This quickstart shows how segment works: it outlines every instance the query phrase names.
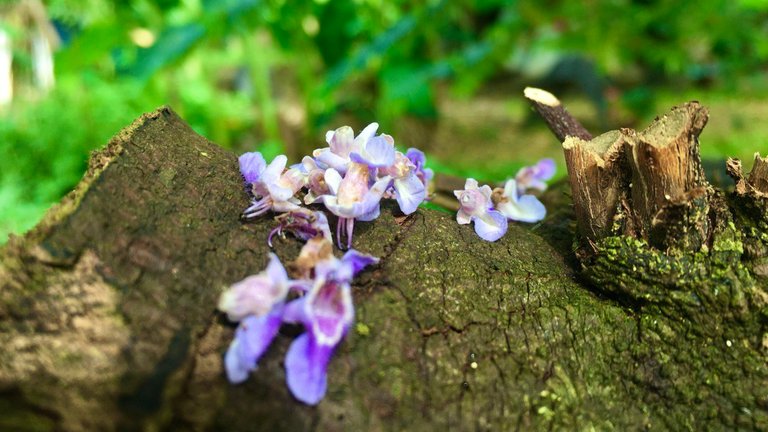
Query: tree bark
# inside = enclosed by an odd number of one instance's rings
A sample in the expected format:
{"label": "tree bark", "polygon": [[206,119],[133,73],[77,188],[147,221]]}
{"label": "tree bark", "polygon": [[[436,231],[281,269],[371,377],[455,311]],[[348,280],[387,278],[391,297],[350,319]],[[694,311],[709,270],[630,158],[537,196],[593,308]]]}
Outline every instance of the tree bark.
{"label": "tree bark", "polygon": [[[583,274],[572,253],[574,215],[563,183],[544,194],[550,215],[543,223],[530,227],[513,224],[504,238],[492,244],[479,239],[470,226],[457,225],[453,215],[424,208],[405,218],[387,205],[377,221],[356,225],[354,248],[381,258],[381,264],[359,276],[355,285],[356,323],[330,363],[328,395],[316,408],[297,403],[287,391],[282,359],[298,328],[286,326],[246,384],[230,386],[223,374],[222,357],[235,328],[215,309],[220,292],[230,284],[263,269],[268,261],[266,239],[274,223],[269,216],[244,225],[237,217],[248,204],[235,156],[198,136],[167,107],[140,118],[93,156],[83,181],[27,236],[11,239],[0,255],[0,430],[397,430],[768,429],[768,316],[764,280],[757,276],[755,260],[742,259],[743,231],[726,225],[711,250],[720,261],[698,258],[703,252],[684,254],[671,274],[661,254],[621,236],[599,246],[603,252]],[[301,244],[289,238],[276,240],[274,251],[286,262],[296,257]],[[756,226],[748,214],[743,223]]]}

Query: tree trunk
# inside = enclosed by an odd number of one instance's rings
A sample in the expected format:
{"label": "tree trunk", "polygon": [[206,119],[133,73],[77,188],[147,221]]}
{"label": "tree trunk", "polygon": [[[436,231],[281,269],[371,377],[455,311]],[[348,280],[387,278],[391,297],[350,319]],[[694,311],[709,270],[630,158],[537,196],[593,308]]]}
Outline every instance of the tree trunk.
{"label": "tree trunk", "polygon": [[[237,218],[247,204],[236,156],[199,137],[167,107],[139,119],[93,156],[82,183],[27,236],[11,239],[0,255],[0,430],[507,430],[768,429],[768,314],[765,278],[757,270],[764,264],[765,230],[748,239],[753,256],[745,253],[746,230],[762,227],[750,213],[739,214],[730,224],[723,223],[711,248],[683,253],[673,259],[634,238],[619,236],[600,238],[599,253],[580,264],[573,255],[574,217],[563,183],[546,192],[549,218],[529,229],[513,223],[506,236],[494,244],[480,240],[469,226],[457,225],[453,214],[423,208],[405,218],[392,206],[384,206],[379,220],[356,225],[354,248],[381,258],[381,263],[355,280],[356,323],[330,363],[328,395],[316,408],[293,400],[286,387],[282,359],[298,329],[286,325],[246,384],[230,385],[224,377],[222,359],[235,329],[216,308],[219,293],[230,284],[263,269],[268,261],[266,240],[274,221],[266,216],[246,225]],[[297,257],[299,241],[278,238],[273,249],[285,261]],[[724,212],[742,196],[714,194]]]}

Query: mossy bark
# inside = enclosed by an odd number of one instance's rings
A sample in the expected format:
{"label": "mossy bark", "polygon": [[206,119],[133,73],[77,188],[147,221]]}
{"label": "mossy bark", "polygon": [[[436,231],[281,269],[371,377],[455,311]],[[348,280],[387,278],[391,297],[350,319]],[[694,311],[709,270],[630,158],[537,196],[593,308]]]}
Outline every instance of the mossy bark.
{"label": "mossy bark", "polygon": [[[637,270],[671,265],[640,242],[607,241],[602,250],[615,250],[614,259],[593,267],[592,281],[611,279],[605,286],[585,284],[572,253],[574,218],[562,184],[546,193],[551,216],[529,229],[514,225],[500,242],[481,241],[469,226],[456,225],[453,215],[425,209],[405,218],[386,205],[378,221],[356,225],[354,248],[381,257],[381,263],[355,280],[356,323],[330,364],[328,395],[316,408],[293,401],[286,388],[282,359],[298,329],[286,326],[246,384],[230,386],[223,375],[222,356],[235,330],[215,308],[220,291],[231,283],[263,269],[267,261],[266,237],[273,225],[269,216],[244,225],[237,217],[247,204],[235,156],[200,137],[165,107],[138,120],[92,158],[91,167],[78,188],[29,235],[11,240],[0,254],[0,430],[513,430],[768,429],[768,383],[765,288],[740,249],[744,231],[726,223],[720,229],[724,234],[710,251],[680,257],[679,271],[659,275]],[[290,238],[276,241],[274,250],[284,260],[294,259],[301,245]],[[684,283],[679,293],[664,289],[672,274]]]}

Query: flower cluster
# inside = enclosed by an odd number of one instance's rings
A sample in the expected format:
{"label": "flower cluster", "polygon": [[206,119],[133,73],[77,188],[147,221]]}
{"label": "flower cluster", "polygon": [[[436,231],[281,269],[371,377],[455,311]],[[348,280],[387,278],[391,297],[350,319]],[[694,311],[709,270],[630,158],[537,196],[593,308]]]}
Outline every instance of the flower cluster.
{"label": "flower cluster", "polygon": [[[433,172],[425,167],[425,154],[413,148],[403,153],[396,150],[391,135],[377,134],[378,124],[372,123],[355,136],[351,128],[345,126],[325,134],[328,147],[318,149],[297,164],[287,167],[287,157],[281,154],[268,164],[259,152],[244,153],[239,159],[240,168],[251,203],[241,217],[251,219],[273,211],[278,225],[270,233],[267,240],[271,248],[274,236],[289,233],[306,242],[298,256],[289,266],[291,276],[276,255],[272,254],[265,270],[232,285],[221,295],[218,307],[231,321],[239,323],[224,359],[226,375],[233,384],[245,381],[277,335],[283,323],[302,325],[305,331],[292,342],[285,359],[286,380],[289,390],[299,401],[314,405],[324,397],[327,384],[327,366],[334,351],[349,330],[354,316],[351,288],[352,279],[367,266],[377,263],[378,259],[351,249],[355,221],[371,221],[379,216],[381,199],[394,199],[403,213],[412,214],[426,198]],[[528,189],[545,190],[547,181],[554,173],[554,161],[544,160],[535,166],[523,169],[501,189],[492,190],[488,185],[480,187],[475,179],[467,179],[465,190],[454,191],[461,205],[457,218],[461,224],[475,223],[475,230],[484,240],[495,241],[506,233],[508,220],[532,222],[542,219],[545,214],[544,206],[534,196],[525,194]],[[336,244],[347,251],[340,259],[334,256],[331,230],[325,213],[302,207],[311,204],[321,204],[337,217]]]}
{"label": "flower cluster", "polygon": [[[381,198],[394,198],[404,214],[412,214],[427,197],[427,186],[433,175],[425,166],[425,156],[420,150],[410,149],[404,154],[395,149],[392,137],[385,134],[377,135],[378,124],[372,123],[357,136],[346,126],[326,134],[327,147],[316,150],[298,164],[287,167],[287,157],[281,154],[268,164],[259,152],[244,153],[239,159],[240,170],[252,203],[242,214],[243,219],[251,219],[273,211],[278,224],[266,239],[271,248],[274,236],[289,233],[306,242],[299,255],[290,265],[292,279],[276,255],[270,253],[270,262],[264,271],[234,284],[221,295],[218,307],[230,320],[239,324],[225,356],[225,368],[228,379],[235,384],[245,381],[275,337],[283,323],[300,324],[307,330],[292,342],[285,359],[287,386],[297,399],[308,404],[317,404],[325,394],[327,381],[326,368],[333,352],[349,329],[354,315],[350,282],[366,266],[379,262],[377,258],[350,249],[355,221],[371,221],[379,216]],[[336,240],[340,249],[345,238],[347,251],[340,260],[333,255],[332,236],[326,214],[301,206],[318,203],[338,217]]]}
{"label": "flower cluster", "polygon": [[425,156],[421,151],[411,148],[404,154],[395,149],[393,137],[385,134],[376,135],[378,124],[372,123],[356,136],[350,127],[346,126],[326,133],[327,147],[315,150],[312,156],[305,156],[301,162],[286,169],[287,158],[281,154],[268,164],[259,152],[245,153],[240,158],[240,169],[246,184],[246,189],[252,198],[252,205],[245,210],[242,216],[248,220],[271,211],[280,213],[298,212],[288,218],[290,222],[280,221],[280,226],[275,233],[281,234],[284,230],[292,232],[304,240],[308,235],[304,230],[325,232],[326,219],[315,215],[311,223],[318,224],[311,228],[306,216],[310,214],[301,210],[302,198],[298,195],[303,192],[303,204],[322,203],[326,209],[338,217],[336,240],[339,248],[351,248],[355,221],[371,221],[379,216],[381,198],[394,198],[404,214],[412,214],[427,197],[427,186],[433,175],[432,171],[425,167]]}
{"label": "flower cluster", "polygon": [[333,256],[331,241],[321,235],[311,239],[305,244],[293,265],[299,275],[297,279],[290,279],[285,268],[275,254],[270,254],[270,262],[263,272],[245,279],[233,285],[221,295],[218,307],[231,321],[240,322],[225,356],[225,371],[230,382],[239,383],[246,380],[277,334],[282,323],[302,324],[306,330],[292,342],[285,359],[286,376],[288,388],[297,399],[308,404],[317,404],[326,392],[327,378],[326,369],[332,354],[349,329],[354,316],[350,283],[356,274],[367,266],[378,262],[377,258],[349,249],[340,260]]}
{"label": "flower cluster", "polygon": [[457,223],[462,224],[468,224],[473,221],[476,233],[486,241],[495,241],[499,239],[506,233],[508,226],[508,220],[527,222],[536,222],[544,218],[546,214],[545,206],[534,196],[525,194],[529,189],[536,189],[542,191],[546,189],[545,181],[550,179],[555,173],[554,161],[550,159],[543,159],[534,166],[521,169],[514,178],[506,181],[504,188],[491,189],[488,185],[479,186],[477,181],[471,178],[466,181],[464,190],[457,190],[453,192],[459,201],[460,208],[457,214]]}

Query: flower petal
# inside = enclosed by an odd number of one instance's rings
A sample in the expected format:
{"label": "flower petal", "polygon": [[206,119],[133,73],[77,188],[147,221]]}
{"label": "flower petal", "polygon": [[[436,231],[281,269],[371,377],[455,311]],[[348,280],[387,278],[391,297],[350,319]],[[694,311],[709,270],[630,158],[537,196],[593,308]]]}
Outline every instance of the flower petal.
{"label": "flower petal", "polygon": [[319,152],[315,156],[316,160],[321,168],[332,168],[343,174],[346,172],[346,167],[350,161],[348,158],[341,157],[335,154],[326,148]]}
{"label": "flower petal", "polygon": [[554,175],[556,171],[556,165],[553,159],[549,158],[546,158],[539,161],[536,166],[538,172],[536,177],[540,180],[545,181],[551,179]]}
{"label": "flower petal", "polygon": [[293,197],[286,201],[276,201],[272,203],[271,211],[278,213],[283,213],[300,209],[301,201]]}
{"label": "flower petal", "polygon": [[294,193],[290,188],[283,187],[275,183],[269,183],[266,185],[273,202],[279,202],[288,201],[292,197]]}
{"label": "flower petal", "polygon": [[230,321],[239,321],[249,316],[263,316],[269,313],[272,309],[285,300],[289,290],[288,279],[286,272],[276,255],[270,253],[270,261],[266,270],[256,275],[250,276],[232,285],[229,289],[222,293],[218,306],[219,310],[226,312]]}
{"label": "flower petal", "polygon": [[[354,307],[352,299],[351,288],[348,282],[336,276],[336,272],[332,272],[329,265],[325,264],[325,269],[317,271],[324,274],[316,278],[315,284],[308,294],[305,306],[305,313],[307,318],[304,324],[310,332],[314,340],[319,344],[332,346],[337,344],[345,335],[354,318]],[[337,270],[340,262],[336,261]]]}
{"label": "flower petal", "polygon": [[355,213],[356,209],[354,205],[347,205],[339,204],[337,198],[331,195],[325,195],[320,197],[326,208],[329,211],[335,215],[342,218],[355,218],[356,214]]}
{"label": "flower petal", "polygon": [[354,140],[354,147],[357,149],[362,149],[367,142],[374,136],[379,126],[379,123],[374,122],[365,127],[358,135]]}
{"label": "flower petal", "polygon": [[340,183],[336,195],[339,203],[347,204],[351,204],[362,200],[365,195],[368,191],[369,173],[369,169],[365,164],[357,163],[351,163],[343,179]]}
{"label": "flower petal", "polygon": [[245,153],[239,157],[239,163],[241,174],[247,183],[253,183],[259,180],[261,174],[266,167],[266,163],[260,152],[248,152],[250,153]]}
{"label": "flower petal", "polygon": [[395,197],[402,212],[407,215],[413,213],[424,200],[426,197],[426,190],[424,185],[414,173],[413,174],[401,179],[397,179],[394,181]]}
{"label": "flower petal", "polygon": [[459,209],[461,210],[458,210],[456,219],[458,224],[469,224],[471,221],[471,215],[464,211],[465,210]]}
{"label": "flower petal", "polygon": [[457,197],[460,205],[460,210],[471,216],[478,217],[482,216],[491,206],[491,199],[484,194],[484,188],[488,188],[488,186],[484,186],[483,188],[471,188],[461,191],[454,191]]}
{"label": "flower petal", "polygon": [[287,156],[283,155],[277,155],[273,160],[265,169],[262,174],[261,179],[268,184],[275,182],[280,176],[285,168],[287,161]]}
{"label": "flower petal", "polygon": [[386,139],[386,136],[382,135],[370,138],[360,153],[356,152],[349,153],[352,161],[365,164],[371,167],[376,167],[381,168],[388,167],[394,164],[395,160],[395,150],[392,142]]}
{"label": "flower petal", "polygon": [[434,177],[434,171],[430,168],[424,168],[422,171],[423,175],[422,176],[423,181],[425,185],[429,183]]}
{"label": "flower petal", "polygon": [[380,202],[384,193],[388,188],[392,177],[386,176],[378,180],[374,184],[366,194],[362,201],[353,205],[353,210],[356,219],[363,221],[370,221],[378,218],[380,211]]}
{"label": "flower petal", "polygon": [[488,201],[489,202],[491,201],[492,191],[491,187],[488,185],[483,185],[483,186],[479,188],[479,190],[482,194]]}
{"label": "flower petal", "polygon": [[515,177],[519,191],[522,193],[529,189],[537,189],[543,191],[547,188],[545,181],[550,179],[555,175],[556,167],[554,160],[547,158],[540,160],[535,166],[524,167],[519,170]]}
{"label": "flower petal", "polygon": [[285,306],[283,314],[283,322],[295,324],[298,323],[303,323],[307,321],[306,313],[305,304],[307,296],[305,295],[294,300],[290,302]]}
{"label": "flower petal", "polygon": [[241,344],[241,354],[242,358],[253,362],[254,369],[257,362],[267,349],[278,332],[282,322],[282,316],[284,309],[284,305],[280,304],[275,306],[271,312],[267,315],[262,317],[257,317],[251,316],[242,321],[236,333],[236,339],[239,339]]}
{"label": "flower petal", "polygon": [[[381,203],[377,202],[369,207],[366,203],[357,204],[355,209],[354,205],[352,212],[355,214],[357,214],[356,219],[364,222],[376,220],[380,214],[380,204]],[[365,209],[370,209],[366,212]]]}
{"label": "flower petal", "polygon": [[[355,150],[354,131],[348,126],[342,126],[335,131],[328,142],[330,149],[334,154],[346,159],[349,155],[351,151]],[[325,136],[328,138],[328,134]]]}
{"label": "flower petal", "polygon": [[231,383],[235,384],[243,382],[247,379],[249,374],[252,369],[250,366],[241,362],[240,349],[240,343],[238,339],[234,339],[231,343],[225,355],[224,361],[225,371],[228,379]]}
{"label": "flower petal", "polygon": [[484,215],[474,218],[475,230],[478,235],[485,240],[490,241],[495,241],[501,238],[506,233],[508,226],[507,218],[499,212],[494,210],[488,210]]}
{"label": "flower petal", "polygon": [[218,309],[227,314],[229,320],[235,322],[239,321],[250,315],[262,316],[268,313],[275,303],[276,298],[272,295],[273,287],[268,278],[263,274],[259,274],[250,276],[232,285],[231,287],[221,294],[218,306]]}
{"label": "flower petal", "polygon": [[353,249],[348,251],[342,256],[341,261],[342,265],[350,267],[350,273],[348,283],[358,273],[368,266],[379,262],[379,259],[373,256],[359,252]]}
{"label": "flower petal", "polygon": [[330,241],[332,238],[331,234],[328,220],[324,212],[319,212],[315,212],[317,219],[314,225],[319,230],[323,237]]}
{"label": "flower petal", "polygon": [[503,194],[509,201],[516,202],[518,199],[518,190],[517,181],[514,179],[509,179],[505,184]]}
{"label": "flower petal", "polygon": [[300,164],[296,164],[301,166],[301,170],[305,173],[309,173],[314,170],[319,168],[314,158],[313,158],[309,156],[304,156]]}
{"label": "flower petal", "polygon": [[519,198],[517,202],[511,201],[507,201],[498,205],[497,208],[506,218],[517,221],[526,222],[537,222],[543,219],[546,215],[546,208],[534,195],[524,195]]}
{"label": "flower petal", "polygon": [[225,366],[228,378],[231,382],[236,383],[244,381],[250,371],[256,369],[258,361],[269,346],[278,332],[282,321],[283,305],[277,305],[268,315],[260,317],[250,316],[243,320],[236,331],[235,338],[231,344],[225,356]]}
{"label": "flower petal", "polygon": [[385,176],[378,179],[370,189],[368,193],[373,195],[375,197],[381,198],[381,197],[389,187],[390,183],[392,180],[392,176]]}
{"label": "flower petal", "polygon": [[315,406],[324,396],[327,388],[327,366],[335,346],[317,345],[308,333],[304,333],[294,340],[286,354],[285,363],[287,384],[289,389],[295,398],[304,403]]}
{"label": "flower petal", "polygon": [[266,275],[275,286],[285,287],[286,295],[287,293],[287,286],[288,278],[287,273],[284,267],[279,259],[275,253],[269,253],[270,261],[266,269]]}
{"label": "flower petal", "polygon": [[341,183],[342,178],[339,172],[336,169],[330,168],[326,170],[324,176],[325,182],[329,189],[332,195],[336,195],[338,193],[338,189]]}
{"label": "flower petal", "polygon": [[421,151],[415,148],[409,148],[406,152],[405,156],[418,168],[422,168],[426,162],[426,158],[425,154]]}

